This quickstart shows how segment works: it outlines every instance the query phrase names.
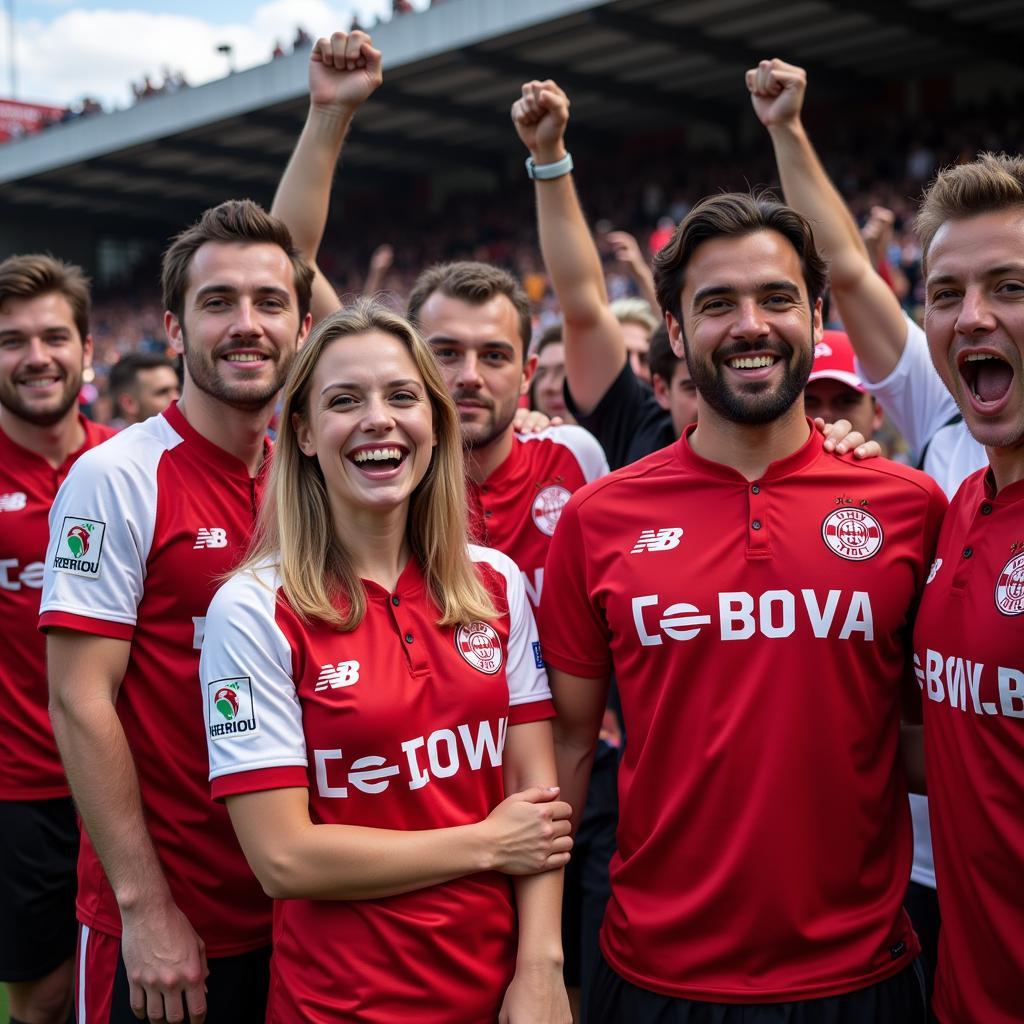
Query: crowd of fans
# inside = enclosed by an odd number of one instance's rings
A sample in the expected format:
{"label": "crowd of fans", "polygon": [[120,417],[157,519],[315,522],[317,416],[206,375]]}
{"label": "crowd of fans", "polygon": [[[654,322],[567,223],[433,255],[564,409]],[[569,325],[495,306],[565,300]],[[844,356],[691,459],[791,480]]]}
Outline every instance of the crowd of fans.
{"label": "crowd of fans", "polygon": [[[438,260],[477,259],[508,268],[522,280],[533,306],[536,339],[560,318],[557,302],[538,254],[532,195],[528,189],[504,189],[500,204],[488,193],[454,194],[432,210],[419,193],[393,190],[386,204],[364,202],[355,185],[347,185],[320,253],[320,267],[340,295],[377,294],[400,310],[420,268]],[[930,116],[891,114],[880,121],[871,110],[849,116],[841,131],[818,125],[830,173],[857,217],[873,257],[911,317],[920,320],[923,300],[920,245],[911,224],[919,195],[940,167],[972,158],[980,150],[1016,152],[1024,148],[1024,107],[1014,98],[989,97],[985,102]],[[576,175],[601,253],[610,298],[643,297],[635,272],[638,260],[650,261],[697,198],[714,191],[763,184],[778,190],[774,161],[759,139],[730,152],[697,151],[681,167],[670,136],[646,141],[643,174],[631,173],[637,144],[629,143],[618,153],[596,152],[577,157]],[[125,352],[164,350],[165,344],[154,266],[149,275],[153,285],[98,299],[95,318],[97,413],[102,417],[114,413],[102,399],[109,369]],[[899,439],[889,436],[891,450],[901,451]],[[815,125],[813,108],[807,120]]]}

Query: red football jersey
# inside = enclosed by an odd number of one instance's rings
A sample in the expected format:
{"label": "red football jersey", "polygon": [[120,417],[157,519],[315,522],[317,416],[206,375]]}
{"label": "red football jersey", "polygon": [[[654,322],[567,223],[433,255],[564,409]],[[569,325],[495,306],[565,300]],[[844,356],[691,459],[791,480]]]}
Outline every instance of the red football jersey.
{"label": "red football jersey", "polygon": [[86,440],[56,469],[40,455],[19,446],[0,429],[0,621],[3,629],[4,654],[0,661],[0,703],[4,741],[0,746],[0,800],[9,801],[53,799],[70,795],[49,719],[44,637],[36,629],[45,555],[48,539],[48,515],[56,493],[71,467],[83,453],[109,438],[115,431],[80,417]]}
{"label": "red football jersey", "polygon": [[577,426],[566,425],[549,428],[537,434],[515,436],[510,456],[481,484],[467,481],[471,536],[481,544],[495,548],[509,556],[522,570],[527,593],[534,608],[540,604],[547,551],[562,509],[573,492],[609,472],[601,446],[590,433]]}
{"label": "red football jersey", "polygon": [[[194,431],[174,404],[161,415],[126,429],[78,462],[57,495],[52,511],[39,627],[60,627],[133,642],[129,661],[116,706],[134,757],[147,824],[176,903],[203,939],[211,956],[226,956],[267,945],[271,939],[271,904],[246,864],[224,808],[209,801],[207,752],[199,726],[203,713],[198,691],[198,668],[206,611],[221,577],[236,564],[249,543],[264,478],[251,479],[244,464]],[[95,851],[84,835],[79,865],[78,917],[91,927],[111,935],[120,935],[120,913]]]}
{"label": "red football jersey", "polygon": [[[367,614],[352,633],[301,620],[289,609],[274,569],[236,575],[219,591],[210,608],[201,668],[213,793],[218,797],[281,787],[307,787],[312,821],[402,830],[438,829],[481,821],[503,798],[502,755],[507,728],[554,715],[533,620],[516,565],[498,551],[470,548],[500,614],[495,620],[439,629],[439,613],[415,560],[409,563],[392,593],[367,582]],[[488,872],[390,898],[358,901],[288,899],[276,904],[269,1021],[308,1022],[356,1020],[381,1024],[495,1020],[514,968],[516,928],[510,878]]]}
{"label": "red football jersey", "polygon": [[576,676],[599,679],[615,669],[627,740],[619,773],[620,819],[601,947],[610,965],[633,984],[671,996],[728,1003],[786,1001],[842,994],[896,974],[916,956],[919,943],[901,906],[911,865],[912,842],[905,783],[899,758],[900,685],[908,674],[911,614],[932,556],[945,498],[925,475],[879,458],[859,464],[824,453],[816,430],[804,446],[751,484],[731,468],[697,457],[687,438],[584,489],[570,500],[552,543],[540,619],[547,663]]}
{"label": "red football jersey", "polygon": [[996,494],[987,469],[969,476],[955,496],[946,517],[914,631],[915,669],[923,690],[926,761],[937,884],[942,920],[934,1009],[944,1024],[974,1021],[985,1024],[1010,1024],[1024,1019],[1024,695],[1024,482],[1014,483]]}

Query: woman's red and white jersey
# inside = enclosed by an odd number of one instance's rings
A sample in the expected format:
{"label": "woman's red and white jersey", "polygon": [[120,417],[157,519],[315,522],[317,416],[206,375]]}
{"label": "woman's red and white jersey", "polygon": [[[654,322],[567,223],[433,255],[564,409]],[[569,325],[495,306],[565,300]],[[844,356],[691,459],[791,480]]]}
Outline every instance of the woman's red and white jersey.
{"label": "woman's red and white jersey", "polygon": [[[131,642],[129,661],[117,698],[117,710],[135,761],[146,822],[175,901],[205,942],[210,956],[226,956],[267,945],[271,934],[271,904],[246,864],[224,808],[210,801],[197,679],[206,610],[221,578],[237,563],[250,542],[268,460],[257,479],[250,478],[245,464],[197,433],[173,404],[162,414],[126,429],[77,461],[52,506],[39,625],[43,629],[57,627]],[[120,936],[121,922],[115,898],[91,843],[84,835],[79,864],[78,914],[82,922],[109,935]]]}
{"label": "woman's red and white jersey", "polygon": [[882,459],[861,463],[827,454],[814,430],[805,446],[754,481],[695,454],[686,438],[583,489],[568,503],[551,546],[539,623],[548,664],[582,678],[617,677],[627,738],[619,773],[620,817],[601,947],[610,965],[635,985],[672,996],[712,1002],[755,1003],[826,997],[868,986],[905,968],[917,953],[918,942],[901,907],[911,865],[912,839],[899,747],[901,688],[909,678],[912,613],[931,560],[946,499],[925,475]]}
{"label": "woman's red and white jersey", "polygon": [[538,608],[541,598],[547,551],[564,505],[576,490],[608,473],[608,464],[600,444],[589,432],[575,425],[561,425],[533,434],[515,435],[509,456],[480,484],[467,480],[471,536],[481,544],[495,548],[509,556],[521,568],[527,593],[533,607]]}
{"label": "woman's red and white jersey", "polygon": [[969,476],[951,502],[914,630],[915,671],[922,690],[927,775],[937,886],[942,917],[934,1012],[946,1024],[966,1021],[1003,1024],[1024,1020],[1024,482],[1017,482],[996,493],[988,469]]}
{"label": "woman's red and white jersey", "polygon": [[[495,619],[457,627],[438,627],[439,611],[413,558],[390,593],[369,581],[364,621],[351,633],[301,619],[290,609],[273,568],[238,574],[221,587],[209,609],[201,669],[212,791],[218,797],[284,787],[307,787],[313,822],[408,830],[438,829],[481,821],[504,797],[502,758],[507,728],[554,715],[533,619],[517,566],[502,553],[473,546],[470,552],[499,612]],[[312,1022],[357,1019],[365,1022],[494,1021],[515,965],[515,915],[509,878],[491,873],[473,875],[407,894],[368,901],[285,900],[276,905],[269,1021]]]}
{"label": "woman's red and white jersey", "polygon": [[56,469],[41,456],[20,446],[0,430],[0,620],[3,624],[3,654],[0,658],[0,720],[4,738],[0,748],[0,800],[9,801],[52,799],[69,795],[69,790],[56,746],[49,717],[44,639],[36,628],[48,533],[48,515],[58,489],[80,455],[111,437],[115,431],[80,417],[79,421],[86,437],[83,444]]}

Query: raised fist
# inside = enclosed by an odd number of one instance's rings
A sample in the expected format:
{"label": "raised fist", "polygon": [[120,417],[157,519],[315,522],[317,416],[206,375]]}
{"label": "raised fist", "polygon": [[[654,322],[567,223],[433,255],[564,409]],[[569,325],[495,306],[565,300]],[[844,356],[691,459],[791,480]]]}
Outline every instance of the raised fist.
{"label": "raised fist", "polygon": [[756,68],[747,71],[745,77],[755,113],[766,129],[798,121],[801,112],[807,81],[805,69],[789,64],[777,59],[762,60]]}
{"label": "raised fist", "polygon": [[360,106],[382,82],[381,52],[373,48],[370,36],[360,30],[348,33],[335,31],[329,39],[319,38],[311,53],[309,69],[310,98],[313,106],[352,111]]}
{"label": "raised fist", "polygon": [[522,96],[512,105],[511,115],[518,134],[538,165],[556,162],[565,155],[564,134],[569,117],[569,99],[562,89],[552,80],[527,82],[522,87]]}

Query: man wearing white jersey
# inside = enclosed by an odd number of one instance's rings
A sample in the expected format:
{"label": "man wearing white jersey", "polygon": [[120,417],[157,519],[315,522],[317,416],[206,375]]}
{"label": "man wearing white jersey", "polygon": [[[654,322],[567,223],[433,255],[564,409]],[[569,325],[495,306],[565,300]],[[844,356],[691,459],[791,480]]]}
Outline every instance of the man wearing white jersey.
{"label": "man wearing white jersey", "polygon": [[221,577],[235,565],[249,543],[268,461],[267,427],[292,357],[308,332],[312,271],[293,248],[286,228],[248,200],[222,203],[174,239],[163,259],[163,280],[167,339],[185,358],[183,397],[160,415],[126,429],[76,464],[52,506],[39,626],[46,631],[51,713],[60,751],[85,828],[79,870],[78,1021],[82,1024],[135,1020],[250,1022],[264,1017],[271,924],[271,904],[247,866],[223,807],[210,803],[197,674],[205,612]]}

